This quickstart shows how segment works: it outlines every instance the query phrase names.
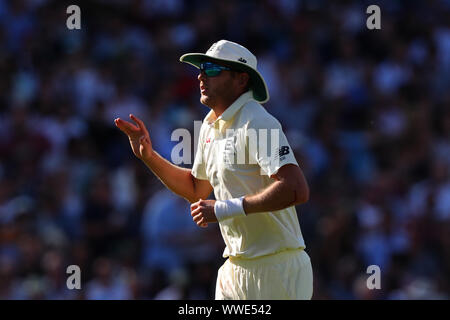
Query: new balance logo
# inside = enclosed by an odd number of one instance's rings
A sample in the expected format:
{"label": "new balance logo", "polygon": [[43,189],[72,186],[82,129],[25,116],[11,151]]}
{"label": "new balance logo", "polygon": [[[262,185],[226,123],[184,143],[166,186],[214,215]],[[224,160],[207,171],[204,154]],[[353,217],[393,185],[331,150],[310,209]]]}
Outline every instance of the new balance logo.
{"label": "new balance logo", "polygon": [[289,152],[289,146],[282,146],[281,148],[280,146],[279,153],[279,157],[281,157],[285,155],[289,154],[290,150]]}

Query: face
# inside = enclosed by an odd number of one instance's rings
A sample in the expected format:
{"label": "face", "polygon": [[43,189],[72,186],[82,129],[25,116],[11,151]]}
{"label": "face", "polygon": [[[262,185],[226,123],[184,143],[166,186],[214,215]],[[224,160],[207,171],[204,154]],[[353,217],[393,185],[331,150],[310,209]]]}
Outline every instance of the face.
{"label": "face", "polygon": [[233,71],[223,70],[216,76],[207,76],[205,72],[201,71],[198,77],[201,95],[200,99],[201,103],[211,108],[221,107],[224,106],[226,107],[230,104],[240,95],[242,90],[239,79]]}

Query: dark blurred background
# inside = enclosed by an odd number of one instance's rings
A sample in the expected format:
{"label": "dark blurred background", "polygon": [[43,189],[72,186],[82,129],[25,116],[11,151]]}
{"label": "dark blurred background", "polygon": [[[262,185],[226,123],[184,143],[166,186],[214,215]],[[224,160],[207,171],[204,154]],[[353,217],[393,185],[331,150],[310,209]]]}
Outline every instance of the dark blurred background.
{"label": "dark blurred background", "polygon": [[[171,194],[132,153],[126,137],[114,125],[113,119],[133,113],[145,121],[156,150],[169,160],[174,144],[170,135],[175,128],[194,129],[194,120],[202,120],[209,110],[200,104],[196,69],[177,61],[186,52],[204,52],[220,38],[238,42],[251,50],[258,57],[258,66],[267,82],[272,99],[264,106],[280,120],[312,190],[309,203],[296,208],[314,270],[314,299],[450,299],[450,1],[366,1],[274,0],[256,1],[116,0],[100,1],[0,0],[0,299],[212,299],[224,245],[217,224],[201,230],[191,221],[188,202]],[[82,273],[82,290],[66,289],[66,267],[78,264]],[[73,3],[81,7],[81,30],[66,29],[66,7]],[[366,8],[373,3],[381,7],[381,30],[366,29]],[[366,268],[373,263],[381,268],[381,290],[368,290]]]}

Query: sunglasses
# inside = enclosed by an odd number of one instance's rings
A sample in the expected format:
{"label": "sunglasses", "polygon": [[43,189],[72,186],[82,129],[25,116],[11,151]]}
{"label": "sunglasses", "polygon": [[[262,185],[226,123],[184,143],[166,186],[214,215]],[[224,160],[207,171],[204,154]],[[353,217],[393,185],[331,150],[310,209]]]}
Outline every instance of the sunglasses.
{"label": "sunglasses", "polygon": [[230,68],[224,67],[210,62],[200,63],[200,71],[204,71],[207,76],[210,77],[215,77],[219,75],[220,75],[223,70],[231,70]]}

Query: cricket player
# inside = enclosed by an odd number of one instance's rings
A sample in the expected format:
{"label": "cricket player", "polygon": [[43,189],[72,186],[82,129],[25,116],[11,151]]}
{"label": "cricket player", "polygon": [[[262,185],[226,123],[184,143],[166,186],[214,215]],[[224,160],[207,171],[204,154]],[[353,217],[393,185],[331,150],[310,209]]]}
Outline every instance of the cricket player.
{"label": "cricket player", "polygon": [[[129,116],[136,124],[119,119],[115,120],[115,125],[128,136],[133,151],[168,188],[191,203],[191,214],[194,222],[201,227],[218,222],[225,243],[224,258],[228,258],[218,271],[215,298],[220,300],[257,299],[311,299],[313,290],[313,278],[311,262],[307,254],[296,211],[295,206],[307,202],[309,197],[309,188],[280,124],[261,104],[270,100],[266,83],[257,69],[257,59],[248,49],[236,43],[221,39],[212,45],[206,53],[192,53],[183,55],[179,60],[199,68],[200,102],[211,109],[201,125],[197,150],[192,169],[178,167],[163,158],[153,149],[149,134],[143,122],[133,114]],[[213,189],[216,200],[207,200]]]}

